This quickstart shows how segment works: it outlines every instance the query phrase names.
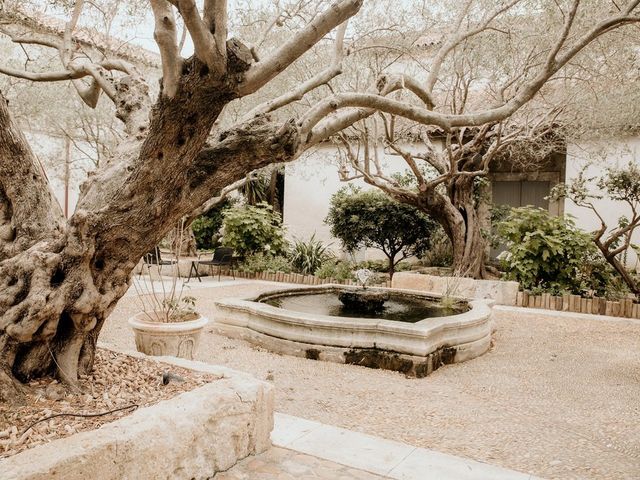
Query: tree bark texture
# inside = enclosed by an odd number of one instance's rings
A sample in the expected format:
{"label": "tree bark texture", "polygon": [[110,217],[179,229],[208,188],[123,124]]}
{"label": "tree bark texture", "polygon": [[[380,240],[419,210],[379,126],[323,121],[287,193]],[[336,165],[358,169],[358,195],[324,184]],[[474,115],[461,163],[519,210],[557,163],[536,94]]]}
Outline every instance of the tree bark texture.
{"label": "tree bark texture", "polygon": [[[217,84],[210,84],[206,66],[194,58],[185,62],[176,95],[172,99],[162,96],[150,110],[147,105],[144,91],[136,90],[140,86],[131,81],[124,86],[120,115],[130,122],[131,135],[108,164],[82,186],[80,199],[75,213],[66,221],[53,197],[43,172],[23,136],[16,127],[4,100],[0,100],[0,401],[20,400],[18,383],[40,376],[54,374],[67,383],[75,383],[78,373],[91,371],[97,337],[106,318],[130,286],[132,271],[142,255],[155,246],[177,222],[226,186],[246,176],[249,172],[275,162],[287,162],[294,158],[300,136],[294,123],[274,124],[260,117],[222,133],[214,140],[207,140],[212,126],[225,105],[235,97],[235,73]],[[151,118],[141,122],[148,111]]]}
{"label": "tree bark texture", "polygon": [[389,193],[398,201],[410,204],[429,215],[441,225],[451,242],[453,251],[453,270],[456,275],[479,279],[486,278],[486,273],[484,264],[486,253],[486,241],[482,233],[482,227],[483,223],[480,217],[477,202],[474,198],[474,186],[472,177],[460,177],[450,184],[446,194],[438,192],[432,189],[413,195],[404,196],[400,193]]}

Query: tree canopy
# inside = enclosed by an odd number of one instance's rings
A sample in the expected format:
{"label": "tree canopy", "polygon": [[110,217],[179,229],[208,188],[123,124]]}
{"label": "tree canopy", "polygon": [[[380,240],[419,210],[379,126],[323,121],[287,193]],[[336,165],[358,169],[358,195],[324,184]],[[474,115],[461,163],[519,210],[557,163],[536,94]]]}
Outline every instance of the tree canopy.
{"label": "tree canopy", "polygon": [[438,226],[434,221],[414,207],[394,201],[382,192],[374,190],[364,191],[352,188],[344,188],[332,196],[328,215],[325,221],[330,225],[332,235],[339,239],[347,251],[352,252],[364,247],[382,251],[389,261],[389,272],[392,277],[396,266],[400,261],[412,256],[420,256],[429,248],[431,235]]}

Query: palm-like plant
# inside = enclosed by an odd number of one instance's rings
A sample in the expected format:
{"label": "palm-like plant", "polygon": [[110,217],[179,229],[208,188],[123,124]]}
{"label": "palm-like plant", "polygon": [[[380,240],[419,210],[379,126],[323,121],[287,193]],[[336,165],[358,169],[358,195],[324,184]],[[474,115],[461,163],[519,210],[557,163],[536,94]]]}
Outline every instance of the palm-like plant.
{"label": "palm-like plant", "polygon": [[303,241],[299,239],[295,239],[291,254],[291,262],[295,269],[303,274],[312,274],[326,261],[334,257],[333,253],[329,249],[330,245],[326,245],[321,240],[315,239],[315,232],[307,242]]}

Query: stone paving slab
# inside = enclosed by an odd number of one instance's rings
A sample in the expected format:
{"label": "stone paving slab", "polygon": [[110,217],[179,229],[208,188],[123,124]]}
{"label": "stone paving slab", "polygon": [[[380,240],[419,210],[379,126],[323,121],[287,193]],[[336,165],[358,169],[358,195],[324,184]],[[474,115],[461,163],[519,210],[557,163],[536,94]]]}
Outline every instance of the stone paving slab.
{"label": "stone paving slab", "polygon": [[537,477],[488,464],[406,444],[348,430],[277,412],[274,417],[274,427],[271,437],[273,444],[277,447],[282,447],[360,470],[396,480],[542,480]]}
{"label": "stone paving slab", "polygon": [[282,448],[275,447],[260,455],[248,457],[226,472],[220,473],[215,476],[215,480],[317,480],[321,479],[328,480],[382,480],[384,477],[305,454]]}

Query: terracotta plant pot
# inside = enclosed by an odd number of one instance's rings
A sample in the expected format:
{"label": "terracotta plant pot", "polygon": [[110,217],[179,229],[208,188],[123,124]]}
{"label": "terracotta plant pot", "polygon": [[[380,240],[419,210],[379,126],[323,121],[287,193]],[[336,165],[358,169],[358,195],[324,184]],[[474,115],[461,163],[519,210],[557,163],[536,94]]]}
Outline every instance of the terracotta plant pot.
{"label": "terracotta plant pot", "polygon": [[204,327],[208,322],[208,318],[200,317],[192,320],[168,323],[151,320],[156,316],[154,312],[150,313],[142,312],[129,319],[129,324],[134,331],[137,351],[148,355],[159,356],[173,356],[192,360],[196,354],[201,333]]}

